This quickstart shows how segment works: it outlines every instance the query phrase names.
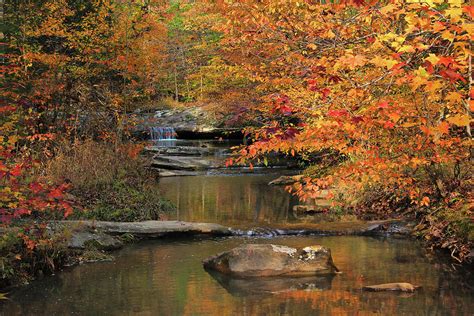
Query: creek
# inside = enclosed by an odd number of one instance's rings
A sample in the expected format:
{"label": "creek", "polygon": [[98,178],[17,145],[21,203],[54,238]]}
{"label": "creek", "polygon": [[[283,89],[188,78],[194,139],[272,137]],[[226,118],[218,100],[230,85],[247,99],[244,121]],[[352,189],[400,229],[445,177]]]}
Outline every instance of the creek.
{"label": "creek", "polygon": [[[215,238],[184,238],[149,240],[129,245],[114,254],[116,258],[113,262],[93,263],[67,269],[55,275],[38,280],[11,293],[9,301],[0,302],[0,315],[273,315],[469,315],[474,311],[473,276],[467,269],[455,268],[448,258],[428,252],[418,241],[405,238],[346,236],[313,236],[239,236]],[[162,194],[177,206],[177,211],[168,218],[188,221],[217,223],[244,229],[305,222],[312,219],[295,215],[291,210],[298,202],[281,188],[268,186],[268,182],[279,175],[274,173],[229,175],[212,173],[197,176],[161,178],[158,184]],[[318,244],[331,248],[334,262],[343,273],[331,277],[249,280],[224,278],[209,274],[202,267],[202,259],[237,246],[243,243],[270,243],[298,247]],[[409,282],[423,287],[412,294],[364,292],[362,286],[390,282]]]}

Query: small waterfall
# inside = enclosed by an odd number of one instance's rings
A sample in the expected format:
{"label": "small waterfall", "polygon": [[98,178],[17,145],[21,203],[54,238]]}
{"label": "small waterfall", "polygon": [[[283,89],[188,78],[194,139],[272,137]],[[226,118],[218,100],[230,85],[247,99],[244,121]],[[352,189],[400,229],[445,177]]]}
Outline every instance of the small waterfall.
{"label": "small waterfall", "polygon": [[155,141],[172,140],[176,140],[176,133],[173,127],[151,127],[150,130],[150,136],[151,140]]}

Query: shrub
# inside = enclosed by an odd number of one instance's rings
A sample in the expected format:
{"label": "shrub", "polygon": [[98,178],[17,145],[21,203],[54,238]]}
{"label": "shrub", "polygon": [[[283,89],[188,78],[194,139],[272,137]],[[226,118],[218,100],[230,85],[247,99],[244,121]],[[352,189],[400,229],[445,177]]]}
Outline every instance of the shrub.
{"label": "shrub", "polygon": [[13,285],[26,283],[33,278],[45,274],[51,274],[59,267],[63,266],[69,257],[69,250],[66,243],[67,237],[64,232],[50,233],[44,226],[36,225],[31,225],[20,228],[16,227],[5,233],[0,236],[0,288],[2,288]]}
{"label": "shrub", "polygon": [[46,169],[48,178],[54,182],[67,182],[71,184],[71,192],[77,204],[81,206],[83,210],[76,212],[75,217],[81,217],[94,218],[98,220],[123,221],[150,220],[158,220],[161,214],[175,210],[171,203],[162,199],[154,183],[154,177],[147,167],[147,161],[138,155],[142,147],[130,144],[115,145],[89,140],[77,141],[70,146],[63,145],[58,148],[54,159],[49,162]]}

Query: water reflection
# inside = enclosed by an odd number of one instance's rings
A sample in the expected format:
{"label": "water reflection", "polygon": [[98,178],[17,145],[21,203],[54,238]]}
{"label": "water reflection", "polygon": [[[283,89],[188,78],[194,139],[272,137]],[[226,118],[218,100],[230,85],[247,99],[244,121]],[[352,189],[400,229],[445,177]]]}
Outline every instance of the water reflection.
{"label": "water reflection", "polygon": [[275,277],[247,278],[247,279],[231,277],[215,271],[207,271],[227,292],[234,296],[240,296],[269,295],[298,290],[311,291],[318,290],[316,291],[330,290],[332,281],[335,275],[330,275],[307,277]]}
{"label": "water reflection", "polygon": [[162,178],[158,184],[162,194],[177,206],[176,218],[185,221],[200,221],[220,223],[236,226],[252,226],[258,224],[265,224],[293,222],[297,220],[292,211],[293,206],[298,204],[298,199],[292,196],[281,187],[269,186],[268,182],[276,178],[276,175],[249,175],[245,177],[225,175],[218,176],[205,176],[170,178]]}
{"label": "water reflection", "polygon": [[[409,240],[377,239],[365,237],[280,237],[271,239],[233,238],[196,241],[150,241],[131,246],[119,252],[115,262],[84,265],[36,282],[11,294],[12,301],[0,303],[0,315],[214,315],[364,315],[368,314],[391,315],[470,315],[474,309],[473,292],[465,283],[472,285],[472,278],[465,273],[445,272],[441,267],[443,262],[438,259],[431,261],[426,257],[425,252],[417,243]],[[319,283],[305,280],[302,285],[258,282],[252,284],[219,279],[208,274],[202,267],[201,260],[244,243],[258,242],[280,244],[292,247],[320,244],[331,248],[335,263],[343,273],[313,288],[304,284]],[[361,292],[363,285],[402,281],[424,286],[422,290],[410,296],[388,293]],[[256,295],[261,290],[274,293],[270,295]],[[408,258],[400,263],[397,257]]]}

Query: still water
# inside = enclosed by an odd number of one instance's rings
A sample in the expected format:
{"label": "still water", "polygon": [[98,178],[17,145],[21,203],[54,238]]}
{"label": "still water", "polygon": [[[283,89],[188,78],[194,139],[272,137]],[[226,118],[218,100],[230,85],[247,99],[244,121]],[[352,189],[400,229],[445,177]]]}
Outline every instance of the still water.
{"label": "still water", "polygon": [[[89,264],[76,267],[36,282],[13,293],[10,301],[0,303],[0,314],[5,315],[378,315],[471,315],[474,310],[472,279],[465,273],[445,271],[446,267],[439,259],[429,258],[417,243],[409,240],[381,239],[366,237],[279,237],[271,239],[236,238],[183,241],[149,241],[130,246],[119,252],[114,262]],[[260,242],[296,246],[319,244],[331,247],[335,263],[343,273],[332,278],[272,279],[261,281],[226,279],[212,276],[203,270],[200,261],[209,256],[244,243],[262,243]],[[365,285],[398,281],[406,281],[423,287],[419,292],[408,294],[363,292],[359,289]]]}
{"label": "still water", "polygon": [[[474,315],[473,277],[466,271],[453,271],[449,260],[435,257],[413,240],[388,238],[382,239],[349,236],[331,237],[306,236],[302,237],[280,237],[270,238],[233,237],[216,239],[170,240],[146,241],[128,246],[117,253],[115,262],[89,264],[68,269],[53,276],[44,278],[10,293],[10,301],[0,301],[0,315],[382,315]],[[274,224],[292,223],[305,220],[292,213],[292,206],[299,203],[280,187],[271,187],[266,184],[278,175],[249,175],[241,176],[218,175],[160,179],[159,186],[163,195],[177,205],[177,213],[168,215],[173,219],[213,222],[236,227],[270,226]],[[300,247],[317,244],[331,247],[335,264],[344,273],[330,278],[317,277],[297,279],[269,278],[254,280],[240,280],[210,274],[203,270],[201,262],[204,258],[235,247],[243,243],[270,243]],[[362,286],[390,282],[410,282],[423,288],[414,294],[372,293],[360,291]]]}
{"label": "still water", "polygon": [[269,186],[268,183],[280,175],[274,174],[250,174],[245,176],[239,175],[220,175],[166,178],[160,179],[159,184],[160,192],[177,207],[177,212],[169,218],[185,221],[213,222],[234,227],[248,227],[297,222],[305,219],[292,212],[292,207],[298,203],[298,199],[286,192],[283,186]]}

